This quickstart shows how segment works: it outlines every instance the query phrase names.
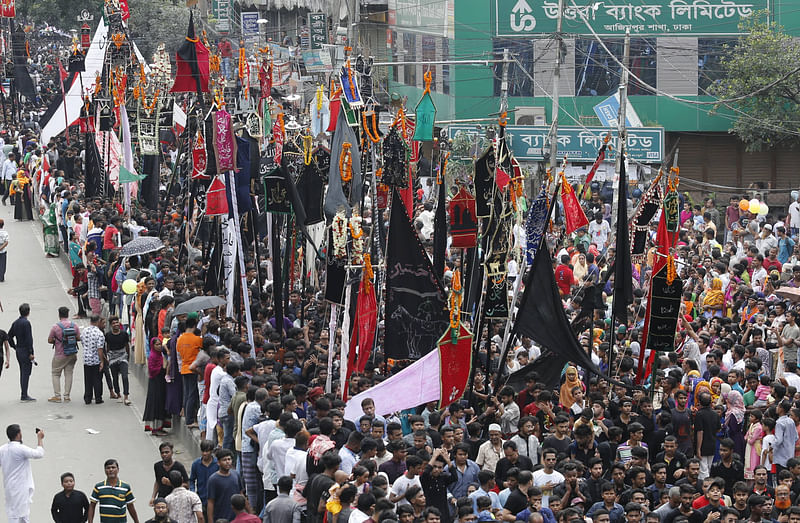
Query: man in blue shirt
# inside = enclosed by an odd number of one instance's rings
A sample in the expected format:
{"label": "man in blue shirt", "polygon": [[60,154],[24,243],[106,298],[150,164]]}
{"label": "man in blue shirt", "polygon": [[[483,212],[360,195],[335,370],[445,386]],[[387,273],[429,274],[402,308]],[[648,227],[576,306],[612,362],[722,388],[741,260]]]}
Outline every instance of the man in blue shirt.
{"label": "man in blue shirt", "polygon": [[488,470],[481,470],[478,475],[478,479],[480,483],[480,487],[468,496],[472,500],[473,512],[478,515],[477,499],[482,496],[486,496],[490,498],[492,502],[492,509],[502,509],[497,493],[492,490],[495,485],[495,476],[493,472]]}
{"label": "man in blue shirt", "polygon": [[448,467],[448,472],[456,475],[456,480],[448,487],[450,492],[456,499],[466,497],[468,488],[472,484],[479,484],[479,475],[480,469],[474,461],[468,459],[469,449],[468,445],[461,443],[455,446],[454,464]]}
{"label": "man in blue shirt", "polygon": [[206,511],[208,495],[207,487],[209,478],[220,469],[216,459],[213,455],[214,443],[210,440],[203,440],[200,445],[202,457],[198,458],[192,463],[189,482],[190,490],[197,493],[201,500],[204,514]]}
{"label": "man in blue shirt", "polygon": [[620,504],[616,503],[616,491],[613,483],[608,482],[602,486],[602,494],[603,500],[592,505],[585,515],[591,518],[595,511],[602,509],[607,510],[609,514],[611,523],[621,523],[624,516],[624,509]]}
{"label": "man in blue shirt", "polygon": [[786,264],[792,254],[795,243],[786,233],[785,227],[779,226],[777,229],[779,239],[778,244],[778,253],[777,257],[781,264]]}

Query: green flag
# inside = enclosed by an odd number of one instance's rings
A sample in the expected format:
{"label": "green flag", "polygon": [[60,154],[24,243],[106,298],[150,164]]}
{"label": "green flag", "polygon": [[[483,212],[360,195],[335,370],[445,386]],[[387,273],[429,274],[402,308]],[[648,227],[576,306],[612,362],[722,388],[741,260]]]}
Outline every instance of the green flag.
{"label": "green flag", "polygon": [[119,183],[128,183],[137,182],[143,180],[147,175],[139,175],[132,172],[127,169],[123,166],[120,166]]}

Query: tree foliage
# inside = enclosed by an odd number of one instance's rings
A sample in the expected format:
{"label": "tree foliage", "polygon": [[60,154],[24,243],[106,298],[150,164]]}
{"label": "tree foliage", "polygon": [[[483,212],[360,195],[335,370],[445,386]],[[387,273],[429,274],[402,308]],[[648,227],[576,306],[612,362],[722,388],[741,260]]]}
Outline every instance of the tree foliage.
{"label": "tree foliage", "polygon": [[84,8],[97,17],[99,16],[97,1],[89,0],[16,0],[16,9],[19,19],[29,20],[38,24],[47,23],[65,31],[73,29],[79,29],[80,25],[76,18]]}
{"label": "tree foliage", "polygon": [[736,101],[717,104],[717,109],[725,108],[733,111],[736,119],[731,130],[745,143],[749,152],[778,147],[793,147],[800,144],[800,43],[784,32],[782,28],[764,16],[753,16],[741,25],[748,35],[739,39],[735,45],[727,46],[721,63],[723,70],[722,79],[710,87],[709,92],[722,100],[736,99]]}
{"label": "tree foliage", "polygon": [[[181,2],[158,0],[130,0],[129,5],[131,16],[128,22],[130,33],[143,55],[149,62],[158,45],[163,42],[170,56],[174,55],[185,36],[189,17],[189,9]],[[93,24],[94,28],[102,14],[102,3],[95,0],[17,0],[16,7],[19,18],[38,24],[47,23],[65,31],[79,29],[80,25],[76,18],[84,8],[95,16]]]}
{"label": "tree foliage", "polygon": [[[189,10],[183,2],[174,3],[161,0],[136,0],[129,2],[131,17],[128,22],[131,35],[144,56],[149,62],[158,45],[163,42],[170,57],[174,60],[175,53],[185,38],[189,17]],[[196,28],[199,34],[199,28],[196,23]]]}

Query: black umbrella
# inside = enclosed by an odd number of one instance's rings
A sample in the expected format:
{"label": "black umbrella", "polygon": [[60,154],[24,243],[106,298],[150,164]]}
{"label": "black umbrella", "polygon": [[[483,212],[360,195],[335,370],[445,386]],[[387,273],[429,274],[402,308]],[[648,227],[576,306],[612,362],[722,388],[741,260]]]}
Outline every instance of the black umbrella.
{"label": "black umbrella", "polygon": [[123,247],[120,253],[120,256],[135,256],[159,250],[164,246],[161,240],[156,237],[142,236],[127,243]]}
{"label": "black umbrella", "polygon": [[226,304],[227,301],[217,296],[198,296],[182,303],[175,308],[173,312],[173,315],[187,314],[193,312],[219,307]]}

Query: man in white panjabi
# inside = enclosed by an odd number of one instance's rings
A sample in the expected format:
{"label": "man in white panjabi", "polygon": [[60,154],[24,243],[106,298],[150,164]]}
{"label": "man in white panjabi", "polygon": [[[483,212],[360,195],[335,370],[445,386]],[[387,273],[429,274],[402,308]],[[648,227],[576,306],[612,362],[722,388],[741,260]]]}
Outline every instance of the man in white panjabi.
{"label": "man in white panjabi", "polygon": [[44,437],[44,431],[38,430],[37,434],[38,444],[36,449],[22,445],[22,433],[19,424],[12,424],[7,427],[6,431],[9,442],[0,447],[0,468],[2,472],[4,484],[7,519],[8,523],[29,523],[30,509],[34,491],[34,485],[30,459],[42,459],[45,453],[42,444]]}

